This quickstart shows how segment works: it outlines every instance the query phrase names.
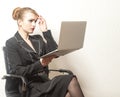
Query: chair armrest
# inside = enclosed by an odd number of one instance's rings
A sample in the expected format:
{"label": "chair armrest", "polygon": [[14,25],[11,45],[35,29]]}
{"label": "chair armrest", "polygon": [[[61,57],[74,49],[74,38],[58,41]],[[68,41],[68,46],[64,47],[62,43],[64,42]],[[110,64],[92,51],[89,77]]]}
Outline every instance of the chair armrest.
{"label": "chair armrest", "polygon": [[69,70],[63,69],[49,69],[49,71],[54,71],[58,72],[67,73],[71,75],[73,75],[73,72]]}
{"label": "chair armrest", "polygon": [[7,74],[3,76],[2,79],[12,78],[16,78],[21,79],[22,83],[22,91],[26,91],[27,86],[26,88],[27,84],[25,78],[23,76],[12,74]]}

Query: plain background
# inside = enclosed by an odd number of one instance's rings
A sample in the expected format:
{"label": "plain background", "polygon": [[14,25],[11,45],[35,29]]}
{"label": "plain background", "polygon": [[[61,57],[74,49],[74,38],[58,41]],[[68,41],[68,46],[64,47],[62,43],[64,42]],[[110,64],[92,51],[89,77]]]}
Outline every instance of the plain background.
{"label": "plain background", "polygon": [[[119,7],[120,1],[118,0],[1,0],[0,13],[1,13],[0,18],[0,73],[0,79],[5,73],[4,59],[3,56],[2,47],[7,39],[12,36],[14,35],[17,30],[17,25],[16,21],[13,20],[11,15],[14,8],[18,6],[21,7],[27,6],[33,8],[46,19],[48,26],[49,29],[51,29],[53,35],[56,41],[58,41],[59,34],[60,30],[60,25],[61,21],[66,20],[71,20],[87,21],[87,27],[85,37],[84,46],[82,49],[56,59],[50,64],[51,68],[64,68],[72,70],[77,76],[80,83],[82,89],[84,93],[85,97],[120,97],[120,5]],[[5,97],[4,90],[4,86],[5,80],[0,80],[0,97]],[[40,33],[37,29],[35,33]]]}

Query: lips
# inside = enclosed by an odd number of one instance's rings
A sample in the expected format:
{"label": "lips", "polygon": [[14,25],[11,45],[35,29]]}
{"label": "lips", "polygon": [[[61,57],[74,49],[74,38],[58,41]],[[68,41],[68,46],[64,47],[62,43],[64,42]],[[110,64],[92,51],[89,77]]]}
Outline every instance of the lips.
{"label": "lips", "polygon": [[32,30],[33,32],[35,28],[31,28]]}

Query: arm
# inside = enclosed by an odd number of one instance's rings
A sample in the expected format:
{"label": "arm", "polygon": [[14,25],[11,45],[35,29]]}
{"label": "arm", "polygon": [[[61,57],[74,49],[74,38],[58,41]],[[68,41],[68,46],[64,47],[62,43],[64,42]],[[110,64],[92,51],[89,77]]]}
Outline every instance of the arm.
{"label": "arm", "polygon": [[38,17],[39,22],[38,23],[42,32],[43,32],[43,35],[47,42],[46,43],[46,53],[47,53],[56,49],[57,47],[57,45],[52,35],[51,31],[47,29],[47,25],[45,19],[41,16]]}

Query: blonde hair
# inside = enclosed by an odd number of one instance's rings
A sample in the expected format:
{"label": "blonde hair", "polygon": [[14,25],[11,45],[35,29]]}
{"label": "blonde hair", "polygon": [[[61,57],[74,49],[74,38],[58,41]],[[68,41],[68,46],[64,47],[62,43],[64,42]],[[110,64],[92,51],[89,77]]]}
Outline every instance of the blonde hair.
{"label": "blonde hair", "polygon": [[18,7],[14,9],[12,15],[12,16],[14,20],[23,19],[24,15],[26,12],[30,12],[38,16],[39,16],[37,12],[33,9],[29,7],[24,7],[22,8]]}

